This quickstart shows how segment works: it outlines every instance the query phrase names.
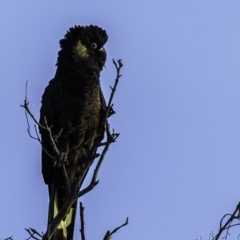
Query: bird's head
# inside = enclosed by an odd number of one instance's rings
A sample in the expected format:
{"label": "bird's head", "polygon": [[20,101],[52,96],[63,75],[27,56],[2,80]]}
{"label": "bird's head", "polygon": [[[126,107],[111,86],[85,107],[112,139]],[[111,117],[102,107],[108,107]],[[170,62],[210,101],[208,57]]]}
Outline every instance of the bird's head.
{"label": "bird's head", "polygon": [[[70,28],[64,38],[60,40],[60,44],[62,51],[66,51],[70,53],[74,61],[82,63],[92,68],[96,68],[101,71],[105,63],[107,55],[105,50],[103,46],[107,42],[108,38],[106,31],[101,28],[97,26],[89,25],[91,26],[77,26]],[[60,50],[59,55],[60,56]]]}

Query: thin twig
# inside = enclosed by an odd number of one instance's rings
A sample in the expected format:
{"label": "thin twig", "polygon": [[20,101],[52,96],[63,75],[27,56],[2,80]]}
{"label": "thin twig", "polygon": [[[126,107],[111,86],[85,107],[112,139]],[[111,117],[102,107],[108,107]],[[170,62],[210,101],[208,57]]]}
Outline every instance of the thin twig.
{"label": "thin twig", "polygon": [[34,125],[34,127],[37,138],[34,138],[38,140],[39,143],[40,141],[40,143],[42,147],[42,148],[47,155],[51,158],[54,159],[54,157],[48,153],[48,152],[43,145],[38,133],[36,125]]}
{"label": "thin twig", "polygon": [[84,208],[82,202],[80,202],[80,212],[81,226],[80,233],[81,231],[81,240],[85,240],[85,235],[84,224],[85,226],[84,217]]}
{"label": "thin twig", "polygon": [[211,240],[214,236],[213,237],[213,233],[212,230],[209,236],[209,240]]}
{"label": "thin twig", "polygon": [[[46,154],[51,158],[54,159],[54,157],[50,155],[44,147],[40,138],[37,131],[36,125],[37,125],[41,128],[45,129],[46,131],[46,128],[39,123],[35,118],[33,114],[31,112],[28,106],[29,104],[29,102],[27,100],[27,86],[28,82],[27,80],[25,87],[25,97],[24,104],[19,106],[23,107],[25,110],[25,114],[27,125],[27,131],[30,137],[31,138],[37,140],[41,145]],[[35,126],[34,124],[35,132],[37,137],[34,137],[31,133],[30,126],[28,118],[28,113],[30,116],[36,124]]]}
{"label": "thin twig", "polygon": [[109,240],[111,236],[115,233],[121,228],[127,225],[128,223],[128,218],[127,216],[126,222],[113,230],[114,231],[109,232],[111,231],[107,231],[103,239],[104,240]]}
{"label": "thin twig", "polygon": [[126,222],[120,226],[114,229],[110,234],[110,236],[117,232],[119,229],[127,225],[128,223],[128,218],[127,216]]}
{"label": "thin twig", "polygon": [[40,127],[44,129],[46,128],[38,122],[35,118],[33,114],[31,112],[28,107],[29,103],[27,100],[27,87],[28,81],[26,81],[25,90],[25,96],[24,103],[23,105],[19,105],[24,108],[26,112],[30,115],[34,122]]}
{"label": "thin twig", "polygon": [[122,62],[123,61],[119,60],[116,62],[113,58],[113,64],[114,64],[117,71],[117,78],[116,76],[114,87],[111,87],[110,85],[111,90],[111,94],[109,99],[106,112],[105,118],[106,120],[109,114],[109,112],[112,107],[112,102],[119,80],[122,75],[120,75],[120,71],[123,66]]}
{"label": "thin twig", "polygon": [[110,113],[112,114],[115,113],[112,108],[113,106],[112,101],[117,88],[117,86],[119,82],[119,80],[122,75],[121,76],[120,71],[123,66],[121,59],[116,62],[113,58],[113,64],[114,64],[117,71],[117,74],[114,85],[112,88],[110,85],[111,90],[111,94],[107,105],[106,112],[104,118],[105,125],[106,129],[107,136],[110,137],[109,124],[108,125],[107,119]]}
{"label": "thin twig", "polygon": [[[44,117],[44,121],[46,128],[45,126],[45,131],[46,129],[49,134],[49,137],[53,147],[54,152],[58,155],[59,155],[59,151],[57,147],[53,137],[52,134],[51,129],[52,127],[50,126],[49,128],[48,123],[45,115]],[[60,131],[62,131],[61,129]]]}
{"label": "thin twig", "polygon": [[[27,229],[25,227],[25,230],[29,233],[30,237],[25,240],[28,240],[32,238],[36,240],[41,240],[42,239],[43,235],[37,232],[36,230],[31,228]],[[42,237],[40,238],[38,238],[33,235],[36,235],[40,237]]]}

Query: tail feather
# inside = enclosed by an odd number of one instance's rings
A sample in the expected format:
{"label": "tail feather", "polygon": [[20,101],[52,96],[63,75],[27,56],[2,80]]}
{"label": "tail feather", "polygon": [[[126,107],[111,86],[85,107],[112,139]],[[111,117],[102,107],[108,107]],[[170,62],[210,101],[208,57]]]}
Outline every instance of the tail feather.
{"label": "tail feather", "polygon": [[[51,239],[52,240],[73,240],[75,219],[77,208],[77,200],[72,206],[69,211],[65,217],[60,223]],[[57,215],[59,211],[60,211],[64,201],[65,200],[61,198],[61,192],[65,189],[61,189],[61,191],[60,191],[54,187],[54,183],[50,190],[50,187],[49,190],[50,195],[49,212],[48,219],[49,225]]]}

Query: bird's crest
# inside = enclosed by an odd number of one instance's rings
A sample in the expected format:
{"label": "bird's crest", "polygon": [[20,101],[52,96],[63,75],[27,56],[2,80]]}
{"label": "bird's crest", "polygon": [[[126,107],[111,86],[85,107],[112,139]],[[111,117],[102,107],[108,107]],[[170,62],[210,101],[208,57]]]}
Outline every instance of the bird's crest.
{"label": "bird's crest", "polygon": [[107,42],[108,38],[106,31],[99,27],[97,26],[91,25],[89,26],[75,26],[69,29],[66,34],[64,38],[60,40],[60,44],[61,48],[63,48],[70,45],[75,47],[78,43],[80,39],[81,40],[81,44],[85,46],[90,46],[93,41],[97,41],[97,45],[99,49]]}

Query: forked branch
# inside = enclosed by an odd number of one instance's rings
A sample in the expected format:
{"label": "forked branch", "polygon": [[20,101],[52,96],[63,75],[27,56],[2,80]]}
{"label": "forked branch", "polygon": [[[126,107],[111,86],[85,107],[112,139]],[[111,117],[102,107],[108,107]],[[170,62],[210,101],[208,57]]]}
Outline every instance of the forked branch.
{"label": "forked branch", "polygon": [[127,218],[125,223],[116,228],[112,231],[111,232],[109,231],[108,230],[103,239],[104,240],[110,240],[111,236],[115,233],[121,228],[127,225],[128,223],[128,218]]}
{"label": "forked branch", "polygon": [[[227,238],[229,235],[229,230],[230,228],[235,226],[240,225],[240,223],[234,223],[233,225],[233,221],[236,220],[239,222],[240,220],[240,203],[237,204],[236,208],[232,214],[225,214],[222,218],[220,222],[220,228],[218,234],[211,240],[219,240],[221,236],[221,239],[223,239],[227,240]],[[222,236],[224,232],[225,232],[224,238],[223,236]],[[226,221],[223,225],[223,221],[226,220]]]}

